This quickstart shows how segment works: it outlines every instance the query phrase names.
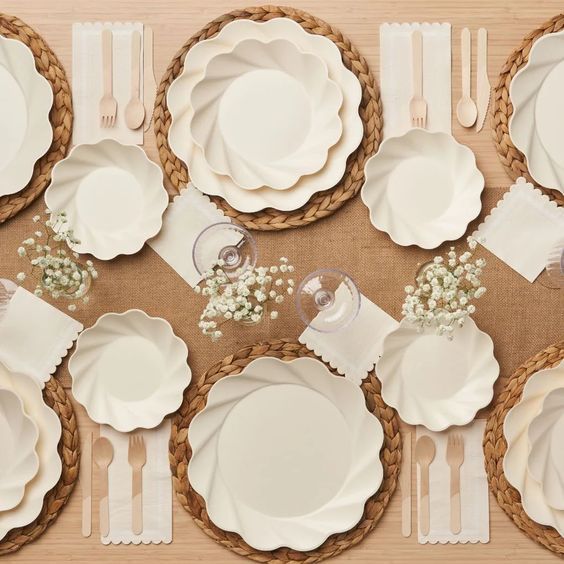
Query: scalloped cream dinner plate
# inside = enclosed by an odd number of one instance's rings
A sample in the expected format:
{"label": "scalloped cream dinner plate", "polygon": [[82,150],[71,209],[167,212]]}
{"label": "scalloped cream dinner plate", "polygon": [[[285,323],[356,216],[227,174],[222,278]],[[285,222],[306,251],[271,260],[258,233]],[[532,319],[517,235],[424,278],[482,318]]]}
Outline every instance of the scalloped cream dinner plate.
{"label": "scalloped cream dinner plate", "polygon": [[435,248],[445,241],[456,240],[464,234],[469,223],[479,215],[481,208],[481,194],[484,188],[484,179],[477,167],[474,153],[467,147],[460,144],[449,134],[418,129],[411,129],[402,136],[388,138],[381,144],[379,151],[365,164],[365,182],[361,190],[362,200],[369,210],[371,223],[378,229],[387,233],[395,243],[403,246],[414,245],[427,249]]}
{"label": "scalloped cream dinner plate", "polygon": [[239,375],[222,378],[210,390],[205,408],[194,417],[188,430],[192,454],[188,469],[188,479],[196,491],[204,498],[210,519],[220,528],[238,533],[256,550],[273,550],[282,546],[302,551],[311,550],[321,545],[329,535],[348,530],[360,520],[366,500],[378,490],[382,482],[383,470],[379,455],[383,442],[383,432],[380,422],[366,408],[365,399],[360,387],[342,377],[332,375],[322,362],[311,358],[302,358],[287,362],[266,357],[250,362]]}
{"label": "scalloped cream dinner plate", "polygon": [[50,83],[36,70],[34,57],[29,48],[20,41],[0,36],[0,122],[1,126],[0,143],[0,196],[12,194],[24,188],[31,178],[36,161],[47,151],[51,144],[53,133],[49,118],[49,114],[54,99]]}
{"label": "scalloped cream dinner plate", "polygon": [[[248,20],[238,20],[225,25],[214,38],[199,42],[187,52],[182,73],[170,86],[167,96],[167,104],[173,120],[169,131],[169,142],[172,150],[188,167],[191,180],[198,189],[207,194],[220,196],[238,211],[251,213],[270,207],[284,211],[295,210],[304,204],[317,192],[331,188],[340,180],[345,172],[348,157],[358,146],[363,136],[363,124],[358,112],[362,94],[361,86],[355,75],[344,66],[339,48],[328,38],[306,32],[299,24],[287,18],[276,18],[267,22],[261,23]],[[243,40],[251,38],[266,41],[285,39],[292,42],[300,50],[320,57],[327,65],[330,79],[338,85],[343,95],[343,102],[339,114],[343,129],[340,140],[330,149],[326,164],[319,172],[302,177],[290,190],[275,190],[266,186],[255,190],[244,190],[225,175],[219,175],[213,172],[205,159],[203,151],[193,141],[189,133],[189,124],[192,117],[190,98],[192,90],[203,77],[206,66],[215,56],[232,50],[234,45]]]}
{"label": "scalloped cream dinner plate", "polygon": [[168,204],[168,195],[164,187],[162,169],[150,160],[141,148],[133,145],[124,145],[114,140],[106,139],[93,144],[85,144],[74,147],[66,158],[55,165],[52,172],[52,181],[45,194],[46,206],[52,211],[66,211],[70,227],[80,243],[72,248],[79,253],[89,253],[102,260],[109,260],[120,254],[133,254],[139,251],[146,241],[158,233],[162,225],[162,216]]}
{"label": "scalloped cream dinner plate", "polygon": [[72,392],[76,400],[85,407],[91,419],[100,424],[106,424],[121,432],[128,432],[138,428],[152,428],[157,426],[165,416],[175,411],[181,404],[184,391],[191,381],[191,371],[187,363],[188,350],[186,344],[174,334],[171,326],[166,320],[149,316],[141,310],[130,310],[123,313],[109,313],[101,316],[94,325],[81,333],[76,344],[76,349],[69,362],[69,370],[72,380]]}
{"label": "scalloped cream dinner plate", "polygon": [[38,438],[38,430],[33,420],[25,413],[22,401],[17,394],[10,390],[0,388],[0,511],[5,511],[11,509],[19,504],[23,498],[26,484],[36,475],[39,468],[39,460],[35,449]]}
{"label": "scalloped cream dinner plate", "polygon": [[250,39],[236,43],[232,51],[217,55],[207,65],[203,79],[192,89],[191,98],[193,113],[190,129],[194,141],[201,147],[210,166],[215,173],[229,175],[236,184],[246,189],[256,189],[266,186],[281,190],[291,188],[300,177],[316,172],[326,164],[329,149],[340,139],[342,128],[339,112],[342,102],[342,91],[328,76],[327,65],[317,56],[301,52],[292,42],[281,39],[266,42]]}
{"label": "scalloped cream dinner plate", "polygon": [[399,327],[384,338],[382,355],[376,366],[376,373],[382,384],[382,396],[385,402],[395,408],[406,424],[421,425],[432,431],[442,431],[453,425],[464,425],[473,420],[478,410],[488,405],[493,396],[493,385],[499,374],[499,366],[494,356],[493,343],[489,335],[479,330],[474,321],[468,317],[463,327],[455,329],[452,340],[437,335],[434,328],[425,328],[423,332],[418,332],[418,327],[405,319],[401,321]]}

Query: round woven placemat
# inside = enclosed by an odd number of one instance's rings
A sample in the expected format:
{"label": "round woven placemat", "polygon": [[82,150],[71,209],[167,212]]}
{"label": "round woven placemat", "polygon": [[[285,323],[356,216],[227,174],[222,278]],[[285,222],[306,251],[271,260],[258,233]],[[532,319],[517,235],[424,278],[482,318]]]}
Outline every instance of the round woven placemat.
{"label": "round woven placemat", "polygon": [[54,97],[50,115],[53,132],[53,138],[52,143],[46,154],[41,157],[35,164],[32,177],[27,186],[17,193],[0,197],[0,223],[4,222],[32,203],[45,189],[50,182],[52,166],[66,155],[70,144],[73,116],[70,89],[64,69],[56,56],[40,35],[17,17],[0,13],[0,34],[7,38],[19,40],[29,47],[34,57],[36,67],[39,73],[48,80],[52,88]]}
{"label": "round woven placemat", "polygon": [[185,393],[183,403],[172,421],[172,428],[169,446],[169,456],[175,489],[180,503],[192,516],[200,528],[216,542],[238,554],[259,562],[272,564],[291,563],[312,564],[338,554],[360,542],[377,525],[395,489],[400,466],[401,444],[398,419],[395,411],[383,402],[380,392],[380,384],[372,371],[361,387],[365,395],[367,408],[379,418],[384,430],[384,442],[380,455],[384,470],[383,482],[378,492],[366,502],[364,513],[359,523],[350,531],[330,536],[318,549],[307,552],[298,552],[284,547],[270,552],[257,551],[244,542],[238,534],[221,530],[210,521],[203,500],[191,487],[187,478],[187,466],[192,453],[187,438],[189,425],[194,416],[205,407],[208,392],[215,382],[226,376],[237,374],[250,362],[260,357],[267,356],[289,361],[301,357],[317,357],[299,342],[287,340],[277,340],[246,347],[211,367],[200,379],[189,387]]}
{"label": "round woven placemat", "polygon": [[[514,180],[521,176],[525,177],[528,181],[536,185],[539,185],[531,176],[528,170],[525,156],[514,145],[509,135],[509,121],[513,111],[513,106],[509,94],[510,83],[517,72],[527,63],[532,45],[541,36],[562,30],[564,26],[564,13],[549,20],[527,35],[517,49],[512,52],[501,71],[497,86],[494,91],[494,101],[492,121],[492,129],[494,141],[498,154],[510,177]],[[545,193],[560,205],[564,205],[564,195],[557,190],[541,187]]]}
{"label": "round woven placemat", "polygon": [[64,389],[53,376],[46,384],[42,394],[46,404],[54,410],[61,422],[62,432],[58,447],[58,451],[62,461],[62,474],[57,484],[46,494],[41,512],[37,518],[29,525],[11,530],[0,542],[0,557],[17,551],[23,546],[39,537],[55,520],[68,500],[78,477],[80,446],[77,422],[70,400]]}
{"label": "round woven placemat", "polygon": [[505,477],[503,470],[503,461],[507,448],[507,444],[503,434],[503,424],[508,411],[519,402],[525,384],[531,375],[542,369],[551,368],[564,359],[564,340],[545,349],[529,359],[518,368],[510,378],[506,387],[499,395],[494,408],[487,422],[483,444],[487,474],[490,488],[499,505],[525,534],[540,544],[557,554],[564,555],[564,540],[555,529],[541,525],[531,520],[523,509],[518,491],[509,484]]}
{"label": "round woven placemat", "polygon": [[344,65],[356,75],[362,87],[362,99],[359,110],[364,126],[364,133],[360,146],[348,159],[345,174],[339,183],[326,191],[315,194],[305,205],[295,211],[283,212],[270,208],[254,213],[243,213],[236,210],[220,197],[211,197],[214,202],[224,213],[249,229],[258,230],[279,230],[304,226],[330,215],[358,193],[364,181],[364,163],[376,150],[381,140],[382,122],[382,111],[379,93],[373,76],[365,60],[347,37],[331,25],[303,11],[284,6],[261,6],[232,11],[217,18],[191,37],[174,56],[159,85],[155,105],[154,124],[159,154],[166,176],[177,191],[186,186],[189,178],[186,166],[171,150],[168,141],[168,131],[171,124],[171,116],[166,105],[166,96],[170,84],[181,74],[185,55],[190,48],[198,42],[212,37],[227,24],[238,19],[250,19],[256,21],[265,21],[280,17],[292,18],[310,33],[325,36],[332,40],[341,51]]}

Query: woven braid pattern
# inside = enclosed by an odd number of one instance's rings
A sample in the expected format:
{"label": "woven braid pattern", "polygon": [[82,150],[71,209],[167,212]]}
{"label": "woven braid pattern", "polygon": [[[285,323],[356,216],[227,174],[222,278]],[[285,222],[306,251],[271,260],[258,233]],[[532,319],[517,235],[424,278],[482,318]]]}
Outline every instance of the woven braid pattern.
{"label": "woven braid pattern", "polygon": [[62,434],[58,447],[58,451],[62,461],[62,474],[54,488],[49,491],[45,497],[42,509],[38,517],[29,525],[11,530],[0,542],[0,556],[10,554],[18,550],[23,546],[39,537],[55,520],[67,502],[71,494],[78,477],[80,450],[79,436],[77,422],[69,397],[59,382],[53,376],[46,384],[42,394],[46,404],[54,410],[60,420],[62,428]]}
{"label": "woven braid pattern", "polygon": [[182,405],[173,419],[169,449],[169,456],[175,490],[180,503],[192,516],[200,528],[216,542],[238,554],[258,562],[273,564],[289,563],[312,564],[336,555],[357,544],[374,528],[381,517],[395,489],[400,466],[401,444],[398,419],[395,411],[383,402],[380,392],[380,384],[373,371],[362,385],[368,409],[377,416],[384,429],[384,443],[380,455],[384,469],[383,482],[378,492],[366,502],[363,516],[358,524],[349,531],[331,536],[316,550],[304,552],[283,548],[268,552],[258,551],[247,545],[238,534],[224,531],[216,527],[208,517],[203,499],[191,487],[187,478],[187,469],[191,454],[188,438],[188,427],[194,416],[205,407],[208,391],[221,378],[240,373],[245,366],[255,359],[265,356],[278,358],[287,361],[302,357],[317,357],[299,342],[288,340],[276,340],[245,347],[212,367],[186,390]]}
{"label": "woven braid pattern", "polygon": [[[492,130],[494,142],[499,157],[510,177],[514,180],[521,176],[525,177],[528,181],[538,186],[538,184],[531,176],[528,169],[525,156],[515,147],[509,135],[509,121],[513,111],[513,106],[509,94],[509,90],[511,82],[516,73],[527,63],[532,46],[536,40],[544,35],[564,30],[564,13],[549,20],[527,35],[517,49],[512,52],[501,71],[497,85],[494,91],[494,100],[492,120]],[[556,190],[541,187],[545,193],[560,205],[564,205],[564,194]]]}
{"label": "woven braid pattern", "polygon": [[223,199],[214,195],[211,199],[224,213],[249,229],[266,231],[302,227],[332,214],[358,193],[364,181],[364,166],[367,159],[376,152],[381,139],[382,125],[382,107],[375,81],[367,63],[347,37],[327,23],[303,11],[284,6],[260,6],[233,11],[216,18],[188,40],[175,55],[164,74],[158,89],[155,103],[154,124],[159,156],[166,176],[178,193],[189,181],[188,172],[183,162],[172,152],[168,143],[168,131],[171,124],[171,117],[166,104],[166,97],[169,86],[182,72],[184,58],[188,50],[198,42],[213,37],[227,24],[238,19],[250,19],[256,21],[267,21],[274,18],[283,17],[291,18],[309,32],[327,37],[334,42],[341,51],[344,65],[356,75],[362,87],[362,97],[359,112],[364,125],[364,133],[360,146],[349,158],[344,176],[334,188],[316,194],[303,206],[296,211],[284,212],[270,208],[254,213],[242,213],[234,209]]}
{"label": "woven braid pattern", "polygon": [[518,491],[509,484],[503,472],[503,461],[507,448],[507,444],[503,434],[503,424],[508,411],[519,402],[525,384],[532,375],[542,369],[551,368],[564,359],[564,340],[548,347],[523,363],[509,379],[507,386],[499,395],[494,408],[487,422],[483,444],[487,474],[490,488],[499,505],[524,533],[538,543],[550,550],[560,555],[564,555],[564,540],[554,528],[541,525],[531,520],[523,509]]}
{"label": "woven braid pattern", "polygon": [[34,57],[36,67],[39,73],[48,80],[52,88],[54,97],[53,104],[50,113],[50,120],[53,130],[53,138],[52,143],[46,154],[39,159],[35,164],[32,177],[26,187],[14,194],[0,197],[0,223],[4,222],[32,203],[45,189],[50,181],[52,167],[66,155],[70,145],[73,115],[70,89],[64,69],[56,56],[43,39],[31,28],[17,17],[0,13],[0,34],[8,38],[19,40],[29,47]]}

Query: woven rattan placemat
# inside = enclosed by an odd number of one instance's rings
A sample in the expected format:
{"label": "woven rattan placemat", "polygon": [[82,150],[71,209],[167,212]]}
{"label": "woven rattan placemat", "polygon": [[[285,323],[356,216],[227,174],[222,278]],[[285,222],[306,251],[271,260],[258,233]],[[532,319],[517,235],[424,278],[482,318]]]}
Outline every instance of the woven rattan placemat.
{"label": "woven rattan placemat", "polygon": [[164,74],[158,89],[155,105],[154,124],[158,150],[165,174],[174,188],[179,191],[186,186],[189,178],[186,166],[171,150],[168,141],[168,131],[171,124],[171,116],[167,107],[166,98],[169,85],[182,73],[184,58],[188,50],[199,41],[213,37],[224,26],[234,20],[245,19],[264,21],[279,17],[291,18],[311,33],[325,36],[332,40],[341,51],[344,64],[357,76],[363,91],[359,112],[364,124],[364,134],[359,148],[349,157],[345,173],[340,182],[330,189],[316,194],[303,206],[295,211],[283,212],[270,208],[254,213],[243,213],[236,210],[220,197],[212,197],[213,201],[229,216],[249,229],[260,230],[277,230],[300,227],[309,224],[333,213],[358,193],[364,181],[364,163],[377,149],[381,139],[382,123],[382,111],[379,93],[367,63],[347,37],[331,25],[303,11],[288,7],[276,6],[261,6],[237,10],[218,17],[192,36],[175,55]]}
{"label": "woven rattan placemat", "polygon": [[189,425],[194,416],[205,407],[208,392],[215,382],[226,376],[237,374],[254,359],[267,356],[289,361],[301,357],[316,357],[313,353],[296,341],[276,340],[246,347],[218,362],[186,390],[182,405],[173,419],[169,450],[169,454],[174,486],[180,503],[192,516],[200,528],[215,541],[238,554],[259,562],[277,564],[289,562],[312,564],[338,554],[360,542],[377,525],[395,489],[400,466],[401,444],[398,418],[394,410],[384,403],[380,394],[380,384],[372,371],[362,386],[368,409],[378,417],[384,429],[384,443],[380,455],[384,470],[383,482],[378,492],[367,501],[362,519],[354,528],[346,532],[330,536],[318,549],[307,552],[298,552],[284,547],[270,552],[257,551],[244,542],[238,534],[224,531],[216,527],[208,517],[203,499],[191,488],[187,478],[187,468],[191,453],[187,438]]}
{"label": "woven rattan placemat", "polygon": [[[538,184],[529,173],[525,157],[514,145],[509,135],[509,121],[513,111],[513,106],[509,94],[510,83],[517,72],[527,63],[532,45],[540,36],[564,30],[564,13],[552,18],[530,33],[524,38],[520,46],[512,52],[501,71],[497,86],[494,91],[494,101],[492,121],[492,130],[495,144],[500,160],[513,180],[521,176],[536,185]],[[564,195],[557,190],[542,188],[545,192],[560,205],[564,205]]]}
{"label": "woven rattan placemat", "polygon": [[40,35],[17,17],[0,13],[0,35],[8,38],[20,40],[29,47],[34,57],[36,67],[39,73],[48,80],[52,88],[54,97],[50,115],[53,132],[53,138],[52,143],[46,154],[41,157],[35,164],[33,174],[30,181],[25,188],[14,194],[0,197],[0,224],[12,217],[33,202],[45,189],[50,181],[52,167],[66,155],[69,148],[71,136],[73,115],[70,89],[64,69],[56,56]]}
{"label": "woven rattan placemat", "polygon": [[80,446],[77,422],[70,400],[64,389],[53,376],[46,384],[42,394],[46,404],[54,410],[60,420],[62,428],[62,434],[59,442],[58,449],[62,462],[62,472],[61,477],[55,487],[49,491],[45,497],[42,509],[38,517],[29,525],[11,530],[0,542],[0,556],[6,555],[16,551],[26,544],[38,538],[55,520],[68,500],[78,477]]}
{"label": "woven rattan placemat", "polygon": [[503,470],[503,461],[507,448],[507,444],[503,434],[503,424],[508,411],[519,402],[525,384],[531,375],[542,369],[551,368],[564,359],[564,340],[545,349],[529,359],[519,367],[509,379],[507,386],[499,395],[494,408],[487,422],[483,445],[485,456],[487,474],[490,488],[500,506],[526,535],[557,554],[564,555],[564,540],[555,529],[541,525],[531,520],[523,509],[518,491],[507,482]]}

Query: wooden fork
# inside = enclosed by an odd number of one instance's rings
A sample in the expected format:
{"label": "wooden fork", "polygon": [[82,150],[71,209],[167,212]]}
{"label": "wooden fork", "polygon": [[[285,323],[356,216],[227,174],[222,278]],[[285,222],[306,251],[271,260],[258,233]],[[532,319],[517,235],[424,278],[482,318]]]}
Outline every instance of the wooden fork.
{"label": "wooden fork", "polygon": [[409,107],[410,111],[412,127],[426,128],[427,104],[423,96],[422,59],[423,54],[422,47],[422,35],[420,31],[416,30],[412,34],[412,60],[413,82],[413,95],[410,101]]}
{"label": "wooden fork", "polygon": [[460,490],[460,468],[464,461],[464,441],[462,435],[453,433],[449,435],[447,443],[446,460],[450,467],[450,500],[451,504],[450,521],[451,533],[458,534],[461,530],[461,513]]}
{"label": "wooden fork", "polygon": [[139,535],[143,532],[143,527],[142,469],[146,462],[146,449],[144,439],[142,435],[140,433],[130,435],[128,453],[128,459],[129,463],[132,468],[132,530],[134,534]]}
{"label": "wooden fork", "polygon": [[100,101],[99,110],[101,122],[101,126],[106,128],[114,126],[117,113],[117,101],[113,95],[112,68],[112,46],[113,40],[112,31],[105,28],[102,32],[102,65],[104,89],[104,93]]}

